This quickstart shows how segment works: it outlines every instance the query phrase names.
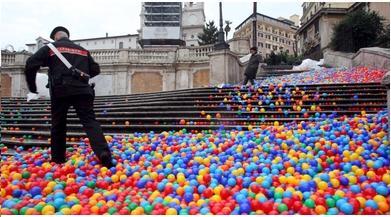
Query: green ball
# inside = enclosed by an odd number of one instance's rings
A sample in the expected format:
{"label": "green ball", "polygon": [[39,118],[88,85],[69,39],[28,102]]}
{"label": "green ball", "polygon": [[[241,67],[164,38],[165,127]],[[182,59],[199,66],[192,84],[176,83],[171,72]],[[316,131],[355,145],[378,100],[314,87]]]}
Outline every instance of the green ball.
{"label": "green ball", "polygon": [[44,206],[40,204],[38,204],[33,208],[35,209],[39,212],[41,213],[42,210]]}
{"label": "green ball", "polygon": [[132,204],[128,204],[130,205],[128,206],[130,210],[133,210],[137,208],[137,204],[133,203],[130,203]]}
{"label": "green ball", "polygon": [[94,186],[96,185],[94,181],[88,181],[87,183],[87,187],[92,188],[92,189],[96,187]]}
{"label": "green ball", "polygon": [[19,215],[19,214],[18,210],[13,208],[13,209],[10,210],[13,215]]}
{"label": "green ball", "polygon": [[179,215],[189,215],[187,209],[181,209],[179,213]]}
{"label": "green ball", "polygon": [[315,206],[315,204],[313,200],[311,199],[307,199],[306,201],[305,199],[304,205],[309,208],[314,208]]}
{"label": "green ball", "polygon": [[150,214],[152,212],[153,208],[151,205],[147,205],[144,207],[144,211],[146,214]]}
{"label": "green ball", "polygon": [[22,174],[22,178],[26,179],[30,178],[31,175],[30,174],[28,171],[24,171]]}
{"label": "green ball", "polygon": [[113,214],[117,212],[117,209],[114,207],[110,207],[108,211],[108,213],[112,215]]}
{"label": "green ball", "polygon": [[274,197],[275,199],[279,199],[283,198],[283,194],[279,192],[275,192],[277,193],[274,193]]}
{"label": "green ball", "polygon": [[288,210],[288,209],[287,205],[282,203],[283,204],[279,204],[278,206],[278,210],[280,213]]}
{"label": "green ball", "polygon": [[327,198],[326,201],[327,206],[330,208],[331,208],[335,207],[336,203],[335,202],[332,198]]}
{"label": "green ball", "polygon": [[25,215],[26,211],[27,211],[28,207],[22,207],[19,212],[21,215]]}

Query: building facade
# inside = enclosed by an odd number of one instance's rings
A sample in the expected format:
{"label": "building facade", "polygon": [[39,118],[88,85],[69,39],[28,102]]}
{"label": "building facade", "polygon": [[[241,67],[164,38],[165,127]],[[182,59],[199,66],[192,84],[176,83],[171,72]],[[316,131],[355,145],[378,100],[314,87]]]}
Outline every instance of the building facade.
{"label": "building facade", "polygon": [[[133,34],[114,36],[109,36],[106,33],[106,37],[102,37],[82,39],[71,40],[77,44],[83,47],[88,50],[105,49],[139,49],[141,48],[137,41],[138,41],[138,34]],[[27,49],[30,53],[34,53],[46,44],[52,42],[42,37],[38,37],[35,43],[26,44]]]}
{"label": "building facade", "polygon": [[202,2],[195,2],[197,3],[189,2],[185,2],[184,5],[182,15],[182,38],[185,42],[187,47],[188,46],[199,46],[198,39],[198,35],[203,32],[203,28],[205,21],[204,7],[204,3]]}
{"label": "building facade", "polygon": [[[293,54],[295,45],[295,34],[298,27],[295,26],[295,22],[284,18],[277,19],[258,13],[257,14],[257,46],[259,51],[263,57],[265,57],[272,52],[283,52],[288,51],[289,54]],[[235,38],[248,38],[253,42],[253,32],[252,28],[253,22],[252,15],[251,15],[238,26],[235,29],[233,36]]]}
{"label": "building facade", "polygon": [[143,2],[142,5],[140,17],[140,33],[139,42],[142,47],[155,46],[170,46],[174,45],[175,46],[184,45],[184,41],[182,39],[181,23],[182,19],[182,2]]}

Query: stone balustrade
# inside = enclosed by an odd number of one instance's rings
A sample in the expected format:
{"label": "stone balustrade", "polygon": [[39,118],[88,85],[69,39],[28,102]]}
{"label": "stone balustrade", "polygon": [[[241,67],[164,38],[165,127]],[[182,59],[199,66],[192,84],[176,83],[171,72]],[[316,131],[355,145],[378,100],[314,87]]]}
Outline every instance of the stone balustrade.
{"label": "stone balustrade", "polygon": [[[202,62],[209,61],[209,57],[208,54],[214,51],[213,45],[205,45],[207,46],[191,47],[181,47],[177,49],[142,49],[109,49],[91,50],[90,53],[96,62],[100,64],[115,64],[119,63],[142,64],[171,64],[177,62]],[[26,58],[21,58],[22,61],[31,55],[30,53],[21,53],[15,52],[3,51],[1,52],[2,56],[1,60],[3,66],[14,65],[24,65],[24,62],[14,61],[17,59],[16,55],[22,55],[26,57]]]}
{"label": "stone balustrade", "polygon": [[166,64],[174,63],[176,61],[175,58],[175,51],[164,50],[156,49],[152,50],[147,49],[149,50],[129,50],[128,59],[130,63],[145,64],[151,63]]}
{"label": "stone balustrade", "polygon": [[110,63],[108,64],[114,63],[118,63],[119,61],[119,54],[120,50],[114,49],[106,49],[104,50],[91,50],[90,53],[96,62],[101,63]]}
{"label": "stone balustrade", "polygon": [[5,51],[3,52],[2,50],[1,55],[1,65],[4,66],[11,65],[15,64],[16,54],[16,52],[11,52]]}

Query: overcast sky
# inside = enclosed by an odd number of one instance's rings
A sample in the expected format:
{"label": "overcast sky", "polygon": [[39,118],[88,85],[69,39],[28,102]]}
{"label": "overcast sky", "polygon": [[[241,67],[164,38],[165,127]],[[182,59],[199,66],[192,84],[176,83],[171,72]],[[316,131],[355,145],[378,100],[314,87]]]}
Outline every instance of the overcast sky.
{"label": "overcast sky", "polygon": [[[0,40],[2,49],[9,44],[13,45],[16,50],[26,49],[25,43],[35,43],[35,39],[39,36],[49,39],[49,34],[54,27],[60,25],[67,27],[70,31],[71,39],[80,39],[98,37],[104,37],[107,32],[110,36],[128,34],[137,34],[137,31],[140,27],[140,21],[141,1],[133,0],[65,0],[58,1],[53,0],[0,0]],[[278,1],[258,1],[258,12],[276,18],[281,16],[287,18],[291,15],[295,14],[302,15],[301,1]],[[232,28],[229,38],[231,37],[235,27],[238,25],[252,13],[252,1],[234,1],[223,1],[223,19],[233,21]],[[219,19],[218,10],[218,1],[208,0],[204,5],[206,20],[214,20],[217,24]]]}

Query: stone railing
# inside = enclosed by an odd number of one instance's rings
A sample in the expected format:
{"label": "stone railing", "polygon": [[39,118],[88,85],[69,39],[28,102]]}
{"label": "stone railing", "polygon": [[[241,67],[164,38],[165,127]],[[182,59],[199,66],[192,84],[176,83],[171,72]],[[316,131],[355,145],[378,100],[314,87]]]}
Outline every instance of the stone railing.
{"label": "stone railing", "polygon": [[16,52],[1,51],[1,64],[2,66],[11,65],[15,64],[16,54]]}
{"label": "stone railing", "polygon": [[203,61],[207,61],[210,59],[209,58],[208,54],[212,52],[213,52],[214,48],[213,45],[205,45],[203,46],[195,47],[191,47],[179,48],[177,52],[177,58],[179,62],[188,62]]}
{"label": "stone railing", "polygon": [[109,49],[105,50],[91,50],[90,53],[96,62],[101,63],[118,63],[119,61],[119,54],[120,50],[114,49]]}
{"label": "stone railing", "polygon": [[141,63],[139,64],[155,63],[166,64],[173,63],[176,61],[175,56],[175,51],[163,50],[158,49],[154,50],[129,50],[128,57],[129,62],[132,63]]}
{"label": "stone railing", "polygon": [[[209,57],[208,54],[214,51],[213,45],[205,45],[207,46],[191,47],[181,47],[177,49],[111,49],[91,50],[90,53],[96,62],[100,64],[128,64],[126,63],[135,64],[171,64],[177,62],[202,62],[209,61]],[[2,51],[1,54],[2,54],[1,63],[3,66],[14,65],[24,65],[26,60],[32,53],[20,53],[16,52]]]}

